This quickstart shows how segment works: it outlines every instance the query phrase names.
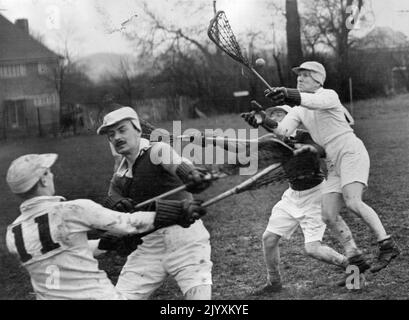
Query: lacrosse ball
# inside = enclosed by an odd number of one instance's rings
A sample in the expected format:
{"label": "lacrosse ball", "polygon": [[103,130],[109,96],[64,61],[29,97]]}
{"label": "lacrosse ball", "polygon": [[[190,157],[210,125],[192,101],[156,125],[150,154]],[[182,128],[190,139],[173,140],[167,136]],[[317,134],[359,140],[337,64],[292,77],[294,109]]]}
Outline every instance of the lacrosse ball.
{"label": "lacrosse ball", "polygon": [[255,62],[256,66],[261,67],[263,67],[266,63],[266,61],[262,58],[258,58]]}

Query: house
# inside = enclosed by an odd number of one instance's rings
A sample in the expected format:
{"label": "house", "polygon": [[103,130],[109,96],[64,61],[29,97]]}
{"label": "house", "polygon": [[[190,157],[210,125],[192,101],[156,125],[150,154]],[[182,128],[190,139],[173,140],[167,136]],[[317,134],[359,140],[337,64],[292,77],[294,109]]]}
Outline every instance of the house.
{"label": "house", "polygon": [[14,24],[0,14],[0,138],[25,135],[56,133],[59,127],[60,111],[60,105],[56,82],[56,72],[62,58],[30,35],[29,31],[28,20],[24,19],[17,19]]}

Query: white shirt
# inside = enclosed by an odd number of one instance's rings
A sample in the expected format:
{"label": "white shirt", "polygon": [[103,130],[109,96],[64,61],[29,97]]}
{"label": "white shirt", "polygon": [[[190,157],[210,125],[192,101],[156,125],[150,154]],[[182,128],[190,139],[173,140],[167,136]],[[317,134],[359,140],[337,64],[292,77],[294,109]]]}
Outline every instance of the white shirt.
{"label": "white shirt", "polygon": [[[128,234],[141,233],[153,229],[154,212],[139,212],[135,214],[121,213],[110,210],[90,200],[81,199],[67,202],[63,197],[47,197],[43,196],[33,198],[22,203],[20,207],[21,214],[7,229],[6,241],[9,252],[20,256],[23,265],[29,272],[32,285],[38,299],[117,299],[118,295],[104,271],[98,269],[98,262],[93,256],[93,251],[88,242],[87,231],[94,229],[106,230],[113,234],[123,235]],[[26,252],[22,256],[22,250]]]}
{"label": "white shirt", "polygon": [[348,134],[353,134],[353,130],[346,120],[344,112],[345,108],[340,101],[338,95],[335,91],[328,89],[320,88],[314,93],[301,93],[301,105],[293,108],[278,125],[274,132],[280,135],[290,136],[301,123],[306,128],[311,135],[314,141],[325,148],[330,142],[343,135]]}

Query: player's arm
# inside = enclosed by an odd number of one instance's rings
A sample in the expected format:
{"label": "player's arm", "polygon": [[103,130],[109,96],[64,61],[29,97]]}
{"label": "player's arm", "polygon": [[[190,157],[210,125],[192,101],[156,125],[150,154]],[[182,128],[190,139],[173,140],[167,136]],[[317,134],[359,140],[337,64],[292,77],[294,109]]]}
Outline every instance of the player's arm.
{"label": "player's arm", "polygon": [[313,110],[318,110],[331,109],[338,108],[341,104],[338,95],[335,91],[331,90],[322,90],[316,93],[300,93],[301,101],[300,105],[308,109]]}
{"label": "player's arm", "polygon": [[148,232],[152,230],[171,225],[178,224],[184,227],[187,227],[206,213],[206,209],[201,206],[201,201],[197,200],[190,201],[166,200],[157,200],[155,203],[155,211],[140,211],[132,213],[123,213],[111,210],[100,205],[90,200],[76,200],[70,202],[70,213],[67,218],[79,225],[84,225],[92,229],[104,230],[109,232],[109,234],[121,235],[132,234],[140,234]]}
{"label": "player's arm", "polygon": [[301,123],[301,119],[299,115],[299,111],[294,108],[286,115],[280,123],[279,123],[266,115],[265,111],[252,111],[248,113],[244,113],[241,115],[247,123],[256,128],[261,124],[267,131],[272,132],[280,136],[288,137],[292,135],[297,128]]}
{"label": "player's arm", "polygon": [[301,106],[311,110],[321,110],[338,108],[341,104],[338,95],[335,91],[327,89],[321,90],[315,93],[311,93],[301,92],[298,89],[281,87],[279,88],[275,88],[272,90],[267,89],[265,92],[266,97],[270,98],[274,105],[281,105],[286,104],[292,106]]}
{"label": "player's arm", "polygon": [[178,177],[183,183],[188,184],[187,191],[195,193],[201,192],[210,186],[210,182],[208,178],[210,174],[206,169],[194,166],[192,162],[187,159],[182,157],[167,143],[159,142],[161,143],[156,143],[152,146],[151,155],[151,160],[153,164],[161,165],[164,169],[173,175]]}
{"label": "player's arm", "polygon": [[107,208],[90,200],[81,199],[72,201],[68,204],[67,213],[64,217],[76,226],[88,227],[88,231],[90,229],[104,230],[110,233],[120,235],[144,233],[153,229],[155,220],[156,212],[147,211],[139,212],[135,214],[117,212]]}

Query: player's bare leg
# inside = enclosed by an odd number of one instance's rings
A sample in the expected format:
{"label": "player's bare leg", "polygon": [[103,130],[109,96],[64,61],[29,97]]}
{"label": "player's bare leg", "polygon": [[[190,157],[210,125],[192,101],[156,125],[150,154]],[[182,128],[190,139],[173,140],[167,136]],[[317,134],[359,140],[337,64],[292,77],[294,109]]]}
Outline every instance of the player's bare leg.
{"label": "player's bare leg", "polygon": [[312,257],[316,259],[342,268],[346,268],[348,264],[348,259],[344,256],[328,246],[321,243],[321,241],[314,241],[305,244],[305,249],[307,254]]}
{"label": "player's bare leg", "polygon": [[379,251],[378,260],[371,269],[372,272],[377,272],[384,268],[396,257],[400,254],[400,251],[396,244],[387,233],[378,215],[372,208],[362,201],[362,196],[364,185],[358,181],[344,186],[343,191],[343,195],[347,208],[356,214],[367,224],[376,235],[379,246]]}
{"label": "player's bare leg", "polygon": [[279,292],[282,288],[281,279],[281,275],[279,267],[280,263],[279,242],[281,237],[273,232],[265,231],[263,235],[263,250],[264,258],[267,270],[267,283],[260,288],[251,293],[254,295],[259,295],[271,293],[275,292]]}
{"label": "player's bare leg", "polygon": [[188,300],[211,300],[211,285],[201,285],[194,287],[187,291],[185,295],[185,299]]}
{"label": "player's bare leg", "polygon": [[362,196],[364,184],[357,182],[344,186],[343,191],[343,197],[347,208],[361,218],[371,229],[375,234],[378,242],[386,239],[390,237],[386,232],[376,212],[370,207],[362,201]]}
{"label": "player's bare leg", "polygon": [[[346,257],[348,258],[348,265],[356,265],[363,274],[370,266],[366,261],[361,252],[358,248],[354,240],[351,232],[348,226],[339,214],[343,204],[343,199],[341,194],[337,193],[330,193],[322,195],[322,216],[324,221],[330,228],[334,235],[344,248]],[[345,285],[347,274],[337,283],[340,286]]]}
{"label": "player's bare leg", "polygon": [[344,248],[346,257],[349,258],[363,254],[358,248],[354,240],[351,232],[348,226],[339,214],[343,205],[342,195],[338,193],[330,193],[322,195],[322,216],[323,220],[331,230],[334,235]]}

